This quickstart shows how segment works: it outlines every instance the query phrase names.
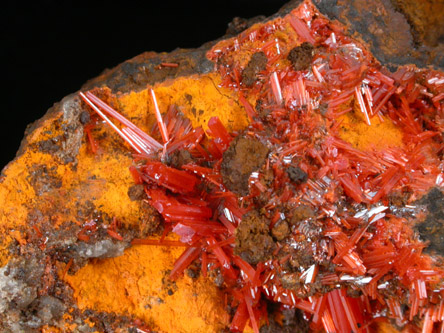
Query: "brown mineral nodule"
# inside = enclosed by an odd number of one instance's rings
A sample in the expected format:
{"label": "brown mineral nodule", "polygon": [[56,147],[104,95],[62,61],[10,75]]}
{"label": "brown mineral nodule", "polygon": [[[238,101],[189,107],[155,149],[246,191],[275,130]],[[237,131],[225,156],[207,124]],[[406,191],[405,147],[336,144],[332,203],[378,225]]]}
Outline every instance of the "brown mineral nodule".
{"label": "brown mineral nodule", "polygon": [[271,253],[275,246],[274,242],[269,232],[269,221],[257,211],[252,211],[244,216],[235,232],[236,240],[236,245],[234,249],[235,254],[239,256],[246,261],[252,264],[256,264],[261,261],[265,261],[270,257]]}
{"label": "brown mineral nodule", "polygon": [[144,196],[144,186],[141,184],[138,184],[130,186],[127,193],[129,198],[133,201],[142,200]]}
{"label": "brown mineral nodule", "polygon": [[242,74],[242,84],[247,87],[251,87],[256,82],[258,78],[258,74],[262,71],[266,69],[266,64],[267,66],[268,59],[264,52],[257,52],[252,55],[250,60],[247,65]]}
{"label": "brown mineral nodule", "polygon": [[248,181],[252,172],[259,170],[264,163],[269,149],[259,141],[251,138],[237,137],[230,145],[228,149],[223,155],[223,160],[221,168],[224,184],[232,191],[238,194],[243,195],[248,194]]}
{"label": "brown mineral nodule", "polygon": [[315,213],[313,209],[309,206],[305,205],[301,205],[292,210],[290,223],[291,225],[295,225],[302,221],[310,219],[315,217]]}
{"label": "brown mineral nodule", "polygon": [[272,233],[273,237],[279,241],[283,240],[285,238],[289,235],[290,231],[288,224],[286,221],[279,221],[272,229]]}
{"label": "brown mineral nodule", "polygon": [[170,164],[176,168],[180,169],[183,165],[190,163],[194,162],[193,161],[192,155],[186,150],[181,150],[174,152],[170,157]]}
{"label": "brown mineral nodule", "polygon": [[291,166],[286,170],[289,177],[294,183],[299,184],[303,183],[307,181],[308,177],[307,173],[303,171],[300,167],[295,167]]}
{"label": "brown mineral nodule", "polygon": [[313,45],[307,42],[305,42],[300,45],[294,48],[289,52],[288,56],[288,60],[292,63],[293,67],[296,71],[307,70],[310,66],[312,62],[314,49]]}

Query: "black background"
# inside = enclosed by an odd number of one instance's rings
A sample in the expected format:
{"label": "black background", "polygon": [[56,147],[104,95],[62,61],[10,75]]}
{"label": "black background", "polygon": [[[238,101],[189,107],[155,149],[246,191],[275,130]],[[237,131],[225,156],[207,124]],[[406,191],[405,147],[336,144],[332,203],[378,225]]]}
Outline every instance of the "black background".
{"label": "black background", "polygon": [[283,0],[247,0],[195,1],[191,0],[178,2],[145,0],[136,2],[126,1],[68,1],[43,0],[30,2],[16,1],[3,2],[0,9],[0,34],[1,66],[0,77],[6,87],[1,88],[0,149],[0,170],[14,157],[24,133],[26,125],[43,116],[47,109],[67,95],[78,90],[86,81],[98,75],[106,68],[110,68],[145,51],[170,51],[178,47],[185,48],[193,48],[224,35],[228,23],[236,16],[248,18],[260,15],[268,16],[273,14],[287,1]]}

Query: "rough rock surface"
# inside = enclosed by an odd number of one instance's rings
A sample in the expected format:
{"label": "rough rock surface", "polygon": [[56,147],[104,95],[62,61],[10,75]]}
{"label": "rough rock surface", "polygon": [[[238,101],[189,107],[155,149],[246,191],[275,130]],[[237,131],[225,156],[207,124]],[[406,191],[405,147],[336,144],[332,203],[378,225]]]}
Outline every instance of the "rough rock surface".
{"label": "rough rock surface", "polygon": [[[124,172],[131,164],[131,157],[126,146],[106,128],[99,127],[92,129],[99,144],[99,152],[92,155],[84,125],[95,121],[87,116],[77,94],[71,94],[52,107],[43,118],[28,126],[16,159],[3,168],[0,179],[0,332],[73,331],[83,332],[104,331],[125,331],[129,328],[142,327],[141,321],[163,331],[188,331],[189,321],[204,332],[222,329],[227,326],[227,315],[218,289],[208,281],[188,278],[178,281],[173,296],[162,283],[164,276],[181,252],[180,248],[130,247],[131,239],[148,237],[159,230],[157,214],[143,202],[144,193],[127,191],[134,184],[129,172]],[[104,87],[120,98],[109,98],[111,104],[144,129],[154,122],[154,116],[147,113],[147,85],[156,87],[160,100],[186,105],[193,123],[205,124],[212,115],[218,114],[226,126],[233,130],[240,130],[247,122],[235,97],[218,86],[220,78],[213,74],[214,64],[206,58],[206,53],[215,41],[193,50],[177,50],[168,54],[147,52],[123,63],[86,83],[82,90]],[[418,9],[416,1],[388,0],[316,0],[315,4],[323,14],[346,25],[352,35],[366,42],[377,59],[390,68],[409,63],[422,67],[431,66],[442,70],[444,66],[444,24],[437,18],[442,9],[442,1],[423,1]],[[85,308],[85,299],[102,287],[103,298],[113,291],[114,304],[103,301],[101,313]],[[234,35],[264,18],[255,18],[250,21],[237,18],[230,25],[228,33]],[[123,239],[118,241],[108,232],[114,217],[122,221],[118,231]],[[292,1],[275,15],[282,16],[302,1]],[[162,62],[178,63],[178,67],[158,68]],[[71,285],[92,284],[74,293]],[[131,313],[118,312],[121,307],[132,309]],[[164,317],[177,319],[165,324]],[[255,76],[261,68],[252,70]],[[97,230],[89,229],[93,222]]]}

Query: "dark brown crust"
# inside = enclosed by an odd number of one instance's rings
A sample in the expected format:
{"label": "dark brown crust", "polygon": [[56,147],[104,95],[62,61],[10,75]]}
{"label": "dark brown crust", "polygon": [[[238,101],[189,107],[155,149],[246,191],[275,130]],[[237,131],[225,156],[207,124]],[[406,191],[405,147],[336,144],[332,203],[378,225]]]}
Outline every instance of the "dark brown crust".
{"label": "dark brown crust", "polygon": [[415,0],[390,0],[396,10],[402,13],[406,18],[411,28],[411,32],[416,45],[420,45],[423,44],[431,47],[435,47],[444,42],[444,26],[443,22],[444,2],[440,0],[419,1]]}
{"label": "dark brown crust", "polygon": [[[398,65],[414,64],[420,67],[426,67],[431,66],[437,69],[444,69],[444,46],[442,43],[435,46],[429,46],[425,44],[421,40],[415,39],[413,33],[416,28],[408,23],[413,21],[407,19],[411,13],[408,14],[404,13],[402,7],[395,8],[390,0],[320,0],[314,2],[318,9],[329,18],[333,20],[337,20],[348,27],[350,34],[361,39],[368,44],[373,55],[384,65],[394,71]],[[423,1],[429,3],[433,3],[433,1]],[[435,15],[439,15],[438,11]]]}
{"label": "dark brown crust", "polygon": [[[167,79],[174,79],[183,76],[208,73],[214,70],[214,65],[206,57],[206,53],[215,42],[205,44],[199,48],[195,49],[178,49],[170,53],[164,53],[146,52],[131,59],[123,63],[112,69],[105,70],[101,75],[87,82],[82,88],[83,91],[95,87],[107,86],[111,89],[113,93],[120,92],[138,91],[146,88],[147,85],[151,85],[162,82]],[[160,65],[163,63],[174,63],[179,65],[176,67],[165,67]]]}
{"label": "dark brown crust", "polygon": [[269,324],[261,327],[260,333],[301,333],[310,332],[308,322],[304,318],[302,311],[295,309],[285,309],[281,311],[277,310],[270,309]]}
{"label": "dark brown crust", "polygon": [[431,191],[415,204],[421,205],[425,205],[427,210],[427,214],[423,222],[417,225],[416,227],[422,240],[428,242],[428,246],[423,251],[444,256],[444,194],[437,188],[433,188]]}

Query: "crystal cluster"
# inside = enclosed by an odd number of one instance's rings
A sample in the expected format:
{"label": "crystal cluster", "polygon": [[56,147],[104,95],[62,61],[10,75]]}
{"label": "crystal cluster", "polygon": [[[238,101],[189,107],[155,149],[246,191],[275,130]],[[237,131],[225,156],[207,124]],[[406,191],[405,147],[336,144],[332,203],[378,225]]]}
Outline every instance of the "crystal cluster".
{"label": "crystal cluster", "polygon": [[[426,245],[412,228],[416,212],[414,203],[431,189],[443,186],[443,128],[444,75],[437,71],[403,67],[392,73],[385,69],[357,42],[348,37],[340,26],[325,18],[308,1],[285,16],[250,28],[234,38],[219,42],[208,54],[222,78],[222,85],[235,91],[250,120],[248,128],[239,133],[229,133],[216,116],[208,122],[208,129],[194,128],[173,104],[162,117],[153,89],[151,93],[158,126],[148,136],[91,92],[80,95],[135,150],[134,163],[130,170],[136,183],[144,185],[148,202],[160,213],[165,223],[165,233],[174,232],[186,248],[171,272],[171,279],[178,279],[191,263],[199,262],[203,277],[217,271],[223,278],[227,304],[236,309],[230,327],[234,331],[243,331],[248,322],[256,333],[267,320],[267,301],[302,310],[312,329],[330,332],[369,332],[373,321],[387,318],[400,327],[421,325],[424,332],[430,332],[444,321],[444,300],[443,271],[435,259],[422,253]],[[367,127],[364,135],[375,130],[375,123],[392,123],[401,134],[402,141],[361,149],[345,139],[343,121],[348,116]],[[133,244],[178,245],[177,241],[165,240],[163,236],[159,241],[134,239]],[[183,163],[171,163],[173,155],[186,153],[188,157]],[[246,188],[231,178],[234,173],[246,178]],[[402,204],[391,199],[402,195]]]}

